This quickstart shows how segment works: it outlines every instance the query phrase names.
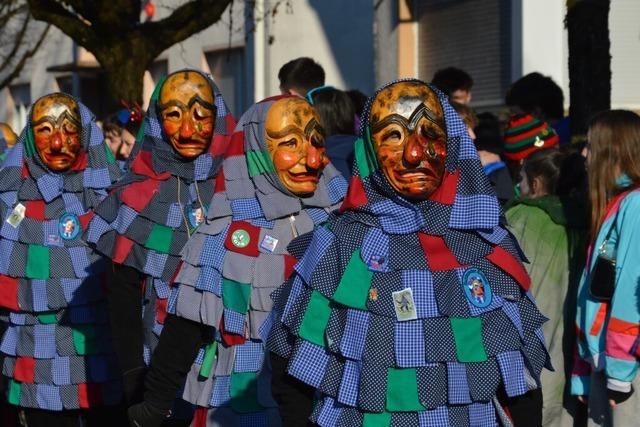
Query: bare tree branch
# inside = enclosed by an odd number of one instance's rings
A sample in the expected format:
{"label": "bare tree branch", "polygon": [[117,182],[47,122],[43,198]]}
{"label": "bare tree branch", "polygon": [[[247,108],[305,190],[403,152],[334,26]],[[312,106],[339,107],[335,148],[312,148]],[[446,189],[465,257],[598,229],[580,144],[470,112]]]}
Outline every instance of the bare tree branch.
{"label": "bare tree branch", "polygon": [[13,63],[12,59],[16,54],[23,44],[24,37],[30,22],[30,15],[26,14],[25,18],[21,27],[13,38],[12,43],[13,45],[10,51],[4,56],[2,64],[0,64],[0,72],[7,68],[7,67]]}
{"label": "bare tree branch", "polygon": [[17,77],[23,68],[27,60],[33,56],[38,50],[45,39],[51,25],[47,25],[36,43],[33,48],[28,50],[23,53],[20,60],[14,67],[11,73],[10,73],[1,80],[0,81],[0,88],[6,87],[13,79]]}
{"label": "bare tree branch", "polygon": [[88,24],[85,19],[82,19],[81,15],[74,14],[61,5],[58,1],[52,0],[27,0],[31,13],[35,19],[47,22],[57,27],[70,37],[83,46],[95,45],[100,40],[96,40],[96,35]]}
{"label": "bare tree branch", "polygon": [[179,7],[169,16],[159,21],[148,22],[141,25],[141,29],[147,38],[151,36],[158,42],[157,49],[160,53],[167,48],[186,39],[192,35],[201,31],[218,21],[231,0],[193,0]]}

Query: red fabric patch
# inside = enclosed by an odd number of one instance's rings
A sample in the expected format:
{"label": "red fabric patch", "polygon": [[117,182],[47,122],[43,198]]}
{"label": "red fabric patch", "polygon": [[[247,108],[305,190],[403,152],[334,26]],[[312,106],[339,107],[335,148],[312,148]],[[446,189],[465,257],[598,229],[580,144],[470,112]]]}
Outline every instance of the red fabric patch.
{"label": "red fabric patch", "polygon": [[102,405],[102,394],[100,386],[98,384],[86,383],[80,383],[77,390],[78,392],[78,400],[80,408],[88,408]]}
{"label": "red fabric patch", "polygon": [[451,173],[445,172],[441,185],[438,188],[430,197],[429,199],[435,202],[447,205],[452,205],[454,204],[458,181],[461,172],[457,170]]}
{"label": "red fabric patch", "polygon": [[607,328],[609,331],[616,332],[622,334],[634,336],[640,335],[640,324],[623,320],[615,317],[610,317],[609,322]]}
{"label": "red fabric patch", "polygon": [[143,181],[132,183],[125,187],[120,196],[123,203],[140,213],[144,209],[153,197],[159,191],[160,182],[156,180],[148,179]]}
{"label": "red fabric patch", "polygon": [[599,307],[589,332],[590,336],[597,336],[601,330],[605,320],[608,309],[608,304],[603,302],[604,303],[600,303]]}
{"label": "red fabric patch", "polygon": [[[253,257],[257,257],[260,253],[258,247],[259,243],[260,229],[244,221],[231,222],[225,241],[225,246],[228,250],[245,255]],[[249,238],[247,246],[241,247],[246,238],[247,234]]]}
{"label": "red fabric patch", "polygon": [[531,282],[531,280],[527,272],[521,262],[512,256],[509,252],[498,246],[496,246],[491,254],[490,254],[485,258],[515,279],[524,290],[528,292]]}
{"label": "red fabric patch", "polygon": [[359,176],[352,176],[349,185],[347,193],[345,198],[339,209],[339,212],[343,212],[349,209],[357,208],[357,207],[365,205],[368,201],[363,184]]}
{"label": "red fabric patch", "polygon": [[294,270],[294,267],[297,262],[297,260],[294,256],[288,255],[284,255],[284,278],[285,280],[289,279],[292,274]]}
{"label": "red fabric patch", "polygon": [[46,220],[45,215],[45,204],[44,200],[30,200],[25,202],[26,206],[25,217],[40,221]]}
{"label": "red fabric patch", "polygon": [[19,382],[28,383],[34,383],[35,359],[31,357],[17,357],[15,362],[14,373],[13,378]]}
{"label": "red fabric patch", "polygon": [[87,230],[89,223],[94,216],[94,211],[90,211],[78,217],[81,225],[82,230]]}
{"label": "red fabric patch", "polygon": [[135,173],[141,175],[147,176],[154,179],[160,180],[164,180],[168,179],[172,175],[168,172],[165,172],[158,174],[155,172],[152,166],[152,153],[149,151],[140,151],[139,153],[133,161],[131,165],[131,170]]}
{"label": "red fabric patch", "polygon": [[417,233],[421,245],[430,270],[435,271],[442,271],[451,270],[462,266],[455,257],[454,254],[450,251],[442,237],[430,235],[423,233]]}
{"label": "red fabric patch", "polygon": [[220,320],[220,324],[219,331],[220,329],[221,338],[224,344],[228,346],[240,345],[244,344],[246,340],[244,336],[234,333],[226,332],[224,325],[224,314]]}
{"label": "red fabric patch", "polygon": [[113,262],[120,264],[124,263],[132,248],[134,244],[132,240],[122,235],[117,235],[114,245],[112,257]]}
{"label": "red fabric patch", "polygon": [[224,157],[227,158],[235,156],[240,156],[244,154],[244,132],[240,131],[234,133],[231,137],[228,145],[225,150]]}
{"label": "red fabric patch", "polygon": [[228,144],[229,138],[227,135],[214,135],[211,142],[208,152],[212,157],[218,157],[224,154]]}
{"label": "red fabric patch", "polygon": [[[0,274],[0,306],[10,309],[10,310],[19,311],[20,309],[18,302],[18,287],[19,283],[18,279],[7,276]],[[7,257],[11,254],[6,254]]]}
{"label": "red fabric patch", "polygon": [[198,407],[197,409],[196,407],[194,414],[192,427],[206,427],[208,408]]}
{"label": "red fabric patch", "polygon": [[167,314],[167,309],[168,299],[162,299],[158,298],[157,297],[155,306],[156,314],[156,319],[159,324],[164,325]]}
{"label": "red fabric patch", "polygon": [[215,179],[214,186],[214,193],[224,192],[226,188],[225,185],[224,169],[221,167]]}
{"label": "red fabric patch", "polygon": [[88,159],[87,152],[85,151],[81,151],[78,155],[74,164],[71,169],[71,170],[76,171],[81,171],[85,169],[88,165]]}

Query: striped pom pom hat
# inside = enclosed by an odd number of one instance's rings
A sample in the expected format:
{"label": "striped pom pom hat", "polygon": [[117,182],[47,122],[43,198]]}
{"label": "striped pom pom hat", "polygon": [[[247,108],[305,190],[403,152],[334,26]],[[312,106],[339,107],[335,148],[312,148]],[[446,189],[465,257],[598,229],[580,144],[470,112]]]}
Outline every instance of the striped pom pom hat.
{"label": "striped pom pom hat", "polygon": [[508,159],[514,161],[522,160],[526,158],[535,151],[543,148],[547,148],[555,146],[559,143],[559,138],[555,131],[545,122],[529,114],[520,114],[511,116],[506,129],[504,137],[505,149],[503,154]]}

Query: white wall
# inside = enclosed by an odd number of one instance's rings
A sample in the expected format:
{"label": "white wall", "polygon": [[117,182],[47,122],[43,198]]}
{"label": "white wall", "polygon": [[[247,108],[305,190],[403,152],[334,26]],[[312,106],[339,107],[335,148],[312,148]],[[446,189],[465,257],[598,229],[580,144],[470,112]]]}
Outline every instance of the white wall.
{"label": "white wall", "polygon": [[567,33],[564,27],[564,18],[566,14],[566,2],[561,0],[521,0],[522,6],[522,76],[535,71],[550,77],[563,89],[565,97],[565,106],[569,106],[568,50]]}
{"label": "white wall", "polygon": [[[260,64],[260,58],[256,57],[255,72],[258,79],[262,79],[264,93],[256,93],[256,98],[279,94],[278,72],[281,66],[290,60],[303,56],[311,57],[321,64],[326,74],[326,83],[341,89],[358,89],[370,94],[374,88],[373,31],[373,0],[350,0],[346,1],[334,0],[297,0],[292,2],[292,11],[288,14],[284,7],[280,8],[276,16],[267,20],[265,31],[262,36],[267,38],[265,55]],[[273,37],[273,43],[268,43],[268,37]],[[262,34],[256,33],[256,38]],[[257,89],[261,86],[256,84]]]}
{"label": "white wall", "polygon": [[611,45],[612,95],[612,108],[623,108],[640,110],[640,84],[638,78],[640,74],[640,0],[613,0],[611,4],[609,23]]}

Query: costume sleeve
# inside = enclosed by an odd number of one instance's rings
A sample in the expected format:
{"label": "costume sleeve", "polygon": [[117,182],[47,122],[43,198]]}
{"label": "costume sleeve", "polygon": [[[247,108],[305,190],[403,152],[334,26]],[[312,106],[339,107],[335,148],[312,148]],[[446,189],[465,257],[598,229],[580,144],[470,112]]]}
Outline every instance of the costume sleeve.
{"label": "costume sleeve", "polygon": [[631,381],[635,378],[638,367],[638,359],[633,350],[634,344],[638,338],[640,325],[640,300],[638,292],[640,288],[640,229],[640,193],[634,191],[623,200],[616,223],[618,235],[616,258],[617,280],[606,330],[605,344],[606,372],[609,389],[621,391],[629,391]]}

